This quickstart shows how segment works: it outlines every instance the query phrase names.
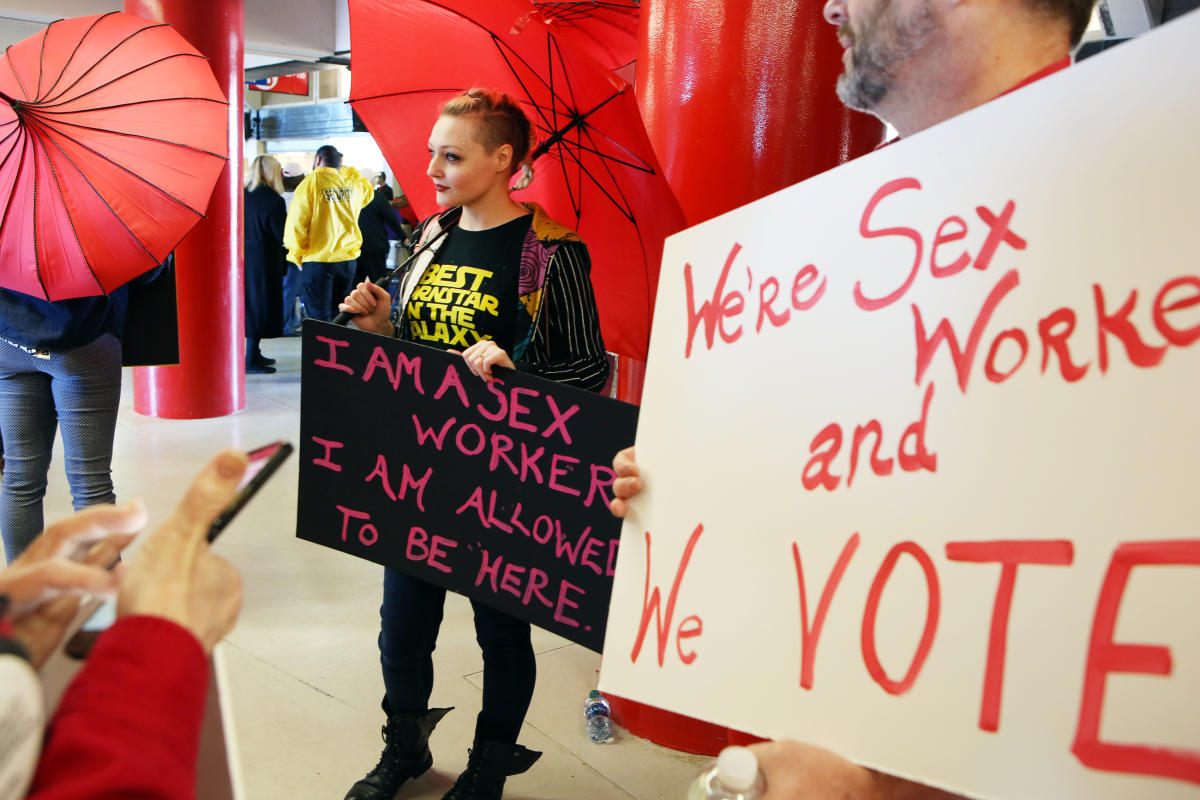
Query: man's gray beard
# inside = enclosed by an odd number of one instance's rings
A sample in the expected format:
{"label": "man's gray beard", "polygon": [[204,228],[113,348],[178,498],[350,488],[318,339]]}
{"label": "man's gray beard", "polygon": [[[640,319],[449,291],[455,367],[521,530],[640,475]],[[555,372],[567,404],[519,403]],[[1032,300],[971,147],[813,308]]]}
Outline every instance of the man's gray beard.
{"label": "man's gray beard", "polygon": [[[917,8],[907,19],[895,19],[895,5],[889,4],[860,34],[855,35],[855,43],[851,50],[851,67],[839,76],[837,83],[837,95],[847,107],[857,110],[874,112],[894,87],[896,69],[901,66],[934,41],[934,35],[939,29],[939,22],[928,1]],[[866,47],[859,47],[859,41],[866,42]]]}
{"label": "man's gray beard", "polygon": [[885,73],[868,71],[859,64],[859,60],[852,55],[852,66],[850,71],[844,72],[839,76],[836,87],[838,96],[847,107],[859,111],[870,112],[883,100],[891,86],[890,76]]}

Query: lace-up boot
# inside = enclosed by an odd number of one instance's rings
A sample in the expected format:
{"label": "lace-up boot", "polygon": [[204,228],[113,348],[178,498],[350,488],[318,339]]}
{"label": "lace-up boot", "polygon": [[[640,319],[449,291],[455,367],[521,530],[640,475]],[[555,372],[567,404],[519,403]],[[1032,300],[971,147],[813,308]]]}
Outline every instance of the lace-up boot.
{"label": "lace-up boot", "polygon": [[[431,768],[433,760],[427,743],[431,732],[451,708],[439,708],[421,712],[405,712],[389,715],[382,731],[385,747],[375,768],[362,779],[355,783],[346,795],[344,800],[392,800],[403,783],[422,774]],[[390,711],[385,699],[384,706],[385,714]]]}
{"label": "lace-up boot", "polygon": [[526,772],[543,753],[529,750],[519,745],[489,740],[476,739],[474,745],[469,751],[469,761],[466,769],[458,778],[449,792],[443,796],[443,800],[500,800],[507,777]]}

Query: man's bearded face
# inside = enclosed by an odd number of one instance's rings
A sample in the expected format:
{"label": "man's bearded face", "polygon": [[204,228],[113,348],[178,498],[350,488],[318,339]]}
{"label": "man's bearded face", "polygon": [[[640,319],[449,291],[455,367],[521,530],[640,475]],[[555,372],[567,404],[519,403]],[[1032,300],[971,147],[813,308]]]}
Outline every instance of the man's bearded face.
{"label": "man's bearded face", "polygon": [[842,40],[851,42],[845,62],[845,70],[838,79],[837,94],[848,107],[864,111],[874,111],[894,88],[899,69],[932,42],[941,25],[929,0],[918,0],[906,10],[900,8],[907,0],[878,0],[874,4],[839,26],[838,35]]}

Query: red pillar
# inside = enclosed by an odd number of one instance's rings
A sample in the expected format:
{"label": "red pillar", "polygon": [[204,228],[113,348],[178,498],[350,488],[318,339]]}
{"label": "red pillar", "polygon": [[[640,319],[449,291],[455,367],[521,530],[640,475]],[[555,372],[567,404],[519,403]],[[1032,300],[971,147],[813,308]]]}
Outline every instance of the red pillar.
{"label": "red pillar", "polygon": [[[824,171],[873,149],[882,139],[883,126],[876,118],[847,110],[835,94],[836,79],[842,70],[841,50],[832,27],[823,20],[821,0],[775,0],[767,3],[750,0],[642,0],[637,83],[637,95],[649,137],[688,222],[694,225]],[[697,753],[714,754],[727,744],[742,744],[755,737],[616,697],[611,699],[615,719],[635,734],[665,746]],[[632,395],[641,394],[639,386],[625,389]]]}
{"label": "red pillar", "polygon": [[767,3],[744,0],[643,0],[637,72],[637,95],[650,140],[690,224],[696,224],[809,177],[871,150],[881,139],[884,127],[876,118],[846,109],[835,94],[836,78],[842,72],[841,49],[832,26],[823,20],[821,0],[777,0]]}
{"label": "red pillar", "polygon": [[205,418],[231,414],[244,408],[244,320],[242,274],[242,202],[243,0],[209,0],[201,4],[190,0],[125,0],[125,12],[147,19],[169,23],[205,57],[229,100],[228,140],[230,161],[218,180],[205,216],[176,249],[180,337],[180,365],[134,369],[135,410],[145,415],[169,418]]}

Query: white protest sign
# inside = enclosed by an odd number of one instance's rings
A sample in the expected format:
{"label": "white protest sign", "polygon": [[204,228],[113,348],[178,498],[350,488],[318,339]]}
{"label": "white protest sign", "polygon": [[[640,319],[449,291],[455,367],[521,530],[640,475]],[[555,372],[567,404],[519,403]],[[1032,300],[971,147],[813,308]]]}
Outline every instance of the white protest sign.
{"label": "white protest sign", "polygon": [[985,798],[1196,798],[1200,790],[1200,345],[1200,15],[1194,14],[920,134],[672,237],[666,245],[637,444],[647,488],[623,529],[600,687],[615,694],[761,735],[809,740],[875,767]]}

